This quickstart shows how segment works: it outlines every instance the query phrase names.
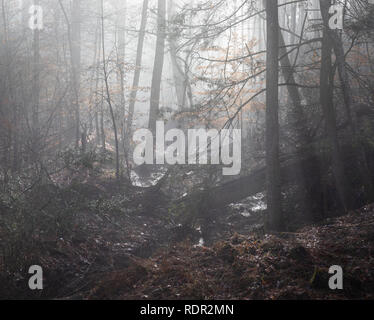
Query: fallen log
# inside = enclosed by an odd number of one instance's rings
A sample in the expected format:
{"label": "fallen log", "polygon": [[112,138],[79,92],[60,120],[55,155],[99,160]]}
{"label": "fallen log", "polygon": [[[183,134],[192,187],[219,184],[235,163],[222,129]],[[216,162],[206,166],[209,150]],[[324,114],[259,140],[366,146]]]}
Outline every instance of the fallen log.
{"label": "fallen log", "polygon": [[[183,216],[183,223],[189,223],[198,217],[202,216],[209,211],[222,208],[228,205],[242,200],[250,196],[255,195],[265,190],[266,178],[266,171],[264,167],[254,171],[250,175],[242,177],[236,180],[230,181],[203,191],[199,191],[185,197],[179,199],[173,202],[169,209],[178,217]],[[308,176],[304,178],[309,186],[314,184],[320,177],[320,162],[318,158],[314,157],[311,157],[300,160],[292,160],[284,161],[281,165],[281,180],[282,186],[292,183],[296,183],[300,177],[301,172],[298,168],[308,168]]]}

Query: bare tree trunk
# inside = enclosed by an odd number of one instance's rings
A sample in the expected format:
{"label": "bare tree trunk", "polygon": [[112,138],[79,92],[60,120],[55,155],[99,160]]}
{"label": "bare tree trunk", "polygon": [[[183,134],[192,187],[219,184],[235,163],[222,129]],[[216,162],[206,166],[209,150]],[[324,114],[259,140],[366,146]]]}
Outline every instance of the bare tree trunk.
{"label": "bare tree trunk", "polygon": [[103,65],[104,79],[107,98],[107,101],[112,121],[113,128],[115,141],[116,163],[116,178],[119,179],[120,177],[119,153],[119,149],[118,136],[116,121],[112,104],[109,86],[108,79],[108,74],[106,64],[105,44],[104,21],[104,7],[103,0],[101,0],[101,15],[102,25],[101,23],[102,28],[101,32],[102,38],[102,45]]}
{"label": "bare tree trunk", "polygon": [[80,80],[80,64],[81,56],[80,49],[81,51],[80,44],[81,37],[80,35],[81,31],[80,24],[81,26],[80,15],[80,0],[74,0],[72,7],[72,21],[71,25],[69,19],[61,0],[59,0],[60,7],[63,12],[66,21],[67,27],[67,33],[69,45],[70,52],[71,68],[71,75],[73,94],[73,101],[75,116],[75,147],[78,148],[80,139],[80,109],[79,102]]}
{"label": "bare tree trunk", "polygon": [[266,185],[267,195],[267,208],[269,217],[268,222],[268,228],[272,230],[281,230],[283,224],[281,202],[280,168],[279,159],[279,128],[278,111],[279,107],[278,84],[279,71],[278,67],[279,47],[279,33],[278,10],[278,5],[277,0],[268,0],[266,3],[267,42],[266,67],[266,165],[267,181]]}
{"label": "bare tree trunk", "polygon": [[[184,110],[186,103],[187,84],[188,80],[181,67],[178,60],[177,49],[177,45],[176,41],[177,35],[174,29],[171,28],[169,37],[168,37],[170,49],[170,55],[171,59],[174,82],[179,110]],[[170,27],[174,28],[175,21],[175,7],[174,0],[169,0],[168,5],[169,19]]]}
{"label": "bare tree trunk", "polygon": [[95,141],[96,145],[99,145],[100,143],[100,133],[99,118],[98,109],[97,111],[98,106],[96,103],[95,108],[94,114],[95,126]]}
{"label": "bare tree trunk", "polygon": [[142,16],[140,29],[138,39],[135,69],[133,82],[130,95],[129,108],[128,116],[126,126],[126,142],[127,140],[126,146],[128,146],[128,141],[130,141],[130,137],[132,134],[132,126],[133,118],[135,107],[137,92],[139,84],[142,62],[143,50],[147,20],[148,4],[150,0],[143,0]]}
{"label": "bare tree trunk", "polygon": [[101,36],[100,32],[101,28],[101,24],[99,19],[97,19],[96,27],[95,32],[95,43],[93,60],[92,65],[92,74],[90,84],[90,92],[89,99],[90,97],[89,106],[89,135],[94,131],[94,126],[93,121],[97,122],[96,121],[97,109],[97,100],[98,78],[98,67],[100,59],[101,45]]}
{"label": "bare tree trunk", "polygon": [[[105,129],[104,112],[103,104],[103,100],[102,98],[100,105],[100,137],[102,148],[102,150],[103,154],[106,150],[106,140]],[[103,96],[104,91],[103,86],[101,92]]]}
{"label": "bare tree trunk", "polygon": [[150,107],[149,124],[149,128],[155,137],[156,126],[156,122],[159,114],[160,94],[161,88],[162,75],[164,60],[165,41],[166,7],[166,0],[158,0],[157,23],[157,33],[156,50],[153,71],[151,88]]}
{"label": "bare tree trunk", "polygon": [[[125,128],[125,119],[126,115],[125,100],[125,91],[124,86],[125,68],[124,70],[125,62],[125,49],[126,51],[125,42],[125,26],[126,16],[125,12],[118,9],[116,20],[116,30],[117,52],[117,81],[119,89],[119,103],[120,109],[119,113],[120,121],[120,129],[122,145],[124,148]],[[124,8],[126,11],[126,1],[124,1]]]}
{"label": "bare tree trunk", "polygon": [[[33,71],[32,94],[32,131],[33,135],[32,140],[32,157],[33,161],[36,161],[38,156],[39,150],[39,144],[38,142],[40,133],[39,120],[39,115],[40,93],[40,32],[37,27],[33,32]],[[39,5],[39,0],[35,0],[35,5]]]}
{"label": "bare tree trunk", "polygon": [[[297,31],[297,4],[293,4],[292,6],[291,4],[291,8],[290,25],[292,33],[290,36],[290,43],[291,45],[295,44],[296,39],[295,34]],[[291,59],[293,56],[295,55],[291,55]]]}
{"label": "bare tree trunk", "polygon": [[116,25],[117,49],[117,79],[118,85],[120,89],[119,92],[120,96],[119,99],[120,109],[119,113],[120,121],[120,131],[121,151],[123,154],[127,171],[127,177],[131,180],[129,160],[128,155],[128,151],[126,135],[126,112],[125,89],[125,80],[124,82],[125,74],[125,58],[126,50],[125,37],[126,19],[127,1],[125,0],[123,5],[124,10],[118,10]]}
{"label": "bare tree trunk", "polygon": [[[103,101],[102,95],[103,94],[99,95],[99,85],[101,84],[101,80],[99,78],[100,74],[101,52],[101,48],[102,44],[101,42],[102,38],[101,31],[101,20],[98,16],[97,21],[97,25],[98,31],[97,29],[98,37],[97,46],[95,49],[96,60],[95,71],[96,76],[95,83],[95,125],[96,143],[97,145],[102,144],[102,150],[105,151],[105,139],[104,122],[102,108],[102,99]],[[102,11],[101,10],[100,0],[97,1],[98,7],[98,12]],[[99,120],[99,112],[100,114],[100,123]],[[98,109],[100,104],[100,110]]]}
{"label": "bare tree trunk", "polygon": [[332,167],[339,199],[343,207],[347,212],[352,206],[353,200],[352,195],[345,172],[339,145],[336,123],[336,117],[333,102],[333,86],[332,63],[331,55],[332,53],[332,49],[330,40],[325,30],[323,37],[322,44],[322,50],[320,80],[320,101],[325,119],[326,129],[331,149]]}
{"label": "bare tree trunk", "polygon": [[72,27],[71,42],[72,46],[71,50],[72,58],[72,66],[73,64],[72,73],[75,99],[74,98],[75,120],[76,147],[77,148],[79,147],[80,133],[80,104],[79,100],[80,94],[80,85],[81,53],[81,0],[74,0],[72,6]]}
{"label": "bare tree trunk", "polygon": [[[13,120],[13,124],[7,126],[7,128],[0,124],[0,128],[2,133],[2,139],[4,144],[0,146],[3,155],[2,160],[4,178],[4,182],[7,183],[8,179],[8,170],[14,167],[14,161],[12,165],[11,155],[11,151],[15,146],[16,139],[15,138],[17,128],[16,125],[16,107],[13,100],[12,88],[13,82],[11,70],[12,67],[11,62],[11,49],[9,41],[9,36],[8,32],[10,28],[8,20],[9,16],[6,11],[6,5],[4,0],[1,3],[2,32],[0,40],[2,44],[4,59],[1,64],[2,70],[4,70],[4,78],[1,82],[1,91],[2,97],[0,103],[0,113],[7,121]],[[36,145],[36,135],[32,134],[32,140],[33,152]],[[38,71],[33,64],[33,76],[35,76],[36,71]],[[35,59],[35,51],[34,49],[33,59],[33,63]],[[34,110],[34,102],[32,105],[32,110]],[[33,44],[35,47],[35,40]]]}

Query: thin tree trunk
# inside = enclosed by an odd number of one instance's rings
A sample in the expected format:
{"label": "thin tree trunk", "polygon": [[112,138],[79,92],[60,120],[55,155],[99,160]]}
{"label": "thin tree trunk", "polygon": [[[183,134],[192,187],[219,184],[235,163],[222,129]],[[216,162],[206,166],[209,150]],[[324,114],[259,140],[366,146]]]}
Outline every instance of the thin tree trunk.
{"label": "thin tree trunk", "polygon": [[[105,153],[106,149],[106,140],[105,129],[104,112],[103,104],[103,100],[102,98],[100,105],[100,137],[102,148],[102,152]],[[101,92],[103,96],[104,91],[103,86]]]}
{"label": "thin tree trunk", "polygon": [[[101,20],[98,16],[97,20],[98,34],[98,39],[97,46],[95,50],[95,55],[97,55],[96,62],[96,67],[95,72],[96,76],[95,83],[95,121],[96,143],[98,146],[101,142],[103,152],[105,149],[105,135],[103,115],[102,108],[102,93],[100,96],[99,93],[100,77],[101,50],[102,42],[101,44],[102,35],[101,34]],[[100,2],[101,0],[97,2],[99,8],[98,9],[99,13],[101,11],[101,7]],[[99,120],[99,112],[100,114],[100,123]],[[100,110],[98,109],[100,104]]]}
{"label": "thin tree trunk", "polygon": [[63,12],[66,21],[67,27],[67,35],[69,44],[71,68],[71,75],[73,94],[73,101],[75,116],[75,147],[78,148],[80,139],[80,118],[79,101],[80,79],[80,58],[81,60],[80,45],[80,0],[74,0],[72,7],[72,21],[71,25],[69,19],[61,0],[59,0],[60,7]]}
{"label": "thin tree trunk", "polygon": [[100,57],[101,47],[101,36],[100,32],[101,28],[101,24],[98,18],[98,23],[96,24],[95,35],[95,43],[93,61],[92,65],[93,69],[90,84],[90,93],[89,98],[90,96],[89,107],[89,133],[91,134],[93,131],[93,124],[94,118],[97,112],[96,106],[97,100],[98,78],[98,66]]}
{"label": "thin tree trunk", "polygon": [[117,128],[114,112],[112,104],[109,86],[108,80],[108,76],[106,64],[105,44],[104,21],[104,7],[103,0],[101,0],[101,15],[102,25],[101,23],[102,28],[101,32],[102,38],[102,45],[103,65],[104,79],[107,98],[107,101],[112,121],[113,128],[115,141],[116,163],[116,178],[119,179],[120,177],[119,154],[119,148]]}
{"label": "thin tree trunk", "polygon": [[[40,32],[38,28],[33,30],[33,71],[32,94],[32,130],[33,134],[32,141],[32,157],[33,161],[36,161],[38,156],[39,143],[38,143],[40,131],[39,124],[39,115],[40,93]],[[39,5],[39,0],[35,0],[35,5]]]}
{"label": "thin tree trunk", "polygon": [[[292,6],[291,4],[291,10],[290,25],[292,33],[290,36],[290,44],[293,45],[295,44],[296,39],[295,34],[297,31],[297,4],[293,4]],[[294,54],[290,56],[293,58]]]}
{"label": "thin tree trunk", "polygon": [[157,23],[157,31],[156,50],[153,71],[151,88],[150,107],[149,124],[149,128],[155,137],[156,126],[156,122],[159,114],[160,94],[161,89],[162,75],[164,60],[165,41],[166,7],[166,0],[158,0]]}
{"label": "thin tree trunk", "polygon": [[[120,121],[120,127],[121,145],[125,153],[125,119],[126,115],[125,100],[125,90],[124,86],[125,68],[125,49],[126,51],[125,42],[125,29],[126,13],[121,10],[118,10],[116,18],[116,29],[117,51],[117,81],[119,89],[119,103],[120,109],[119,113]],[[126,11],[126,1],[124,1],[124,7]]]}
{"label": "thin tree trunk", "polygon": [[149,0],[144,0],[143,2],[142,15],[137,47],[136,60],[133,82],[130,95],[128,116],[126,126],[126,144],[127,148],[132,134],[132,126],[136,100],[139,83],[142,63],[143,50],[145,35],[147,21],[147,17],[148,7]]}
{"label": "thin tree trunk", "polygon": [[79,141],[81,136],[80,131],[80,105],[79,101],[80,91],[80,80],[81,58],[81,0],[74,0],[72,7],[72,29],[71,40],[72,46],[71,50],[73,67],[72,70],[72,77],[74,78],[73,82],[75,99],[74,98],[75,120],[76,147],[77,149],[79,146]]}
{"label": "thin tree trunk", "polygon": [[169,20],[170,25],[171,29],[171,32],[168,38],[169,42],[170,50],[170,56],[172,65],[172,69],[177,100],[179,110],[184,110],[186,103],[187,84],[188,80],[181,67],[178,60],[177,49],[177,45],[176,41],[177,35],[172,28],[173,28],[174,24],[175,14],[175,5],[174,0],[169,0],[168,4]]}

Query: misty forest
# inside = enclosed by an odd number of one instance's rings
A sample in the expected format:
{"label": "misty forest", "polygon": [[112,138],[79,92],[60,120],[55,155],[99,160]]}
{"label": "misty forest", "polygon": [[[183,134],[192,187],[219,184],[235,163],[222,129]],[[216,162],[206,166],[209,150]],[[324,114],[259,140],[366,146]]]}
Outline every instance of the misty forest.
{"label": "misty forest", "polygon": [[[0,0],[0,299],[155,299],[374,299],[374,0],[361,0]],[[336,265],[344,269],[344,290],[329,289],[329,267]],[[44,286],[30,280],[33,273],[31,266],[41,266]],[[200,135],[190,134],[192,128]]]}

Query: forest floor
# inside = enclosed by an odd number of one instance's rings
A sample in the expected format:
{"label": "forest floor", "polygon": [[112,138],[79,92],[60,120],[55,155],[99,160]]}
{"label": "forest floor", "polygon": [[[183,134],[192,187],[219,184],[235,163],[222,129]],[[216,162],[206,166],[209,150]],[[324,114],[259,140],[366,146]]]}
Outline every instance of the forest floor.
{"label": "forest floor", "polygon": [[[128,203],[134,203],[134,199],[108,194],[100,190],[101,186],[89,189],[85,186],[87,193],[78,188],[80,196],[77,200],[78,210],[69,232],[64,236],[49,235],[39,232],[32,241],[34,247],[23,258],[24,269],[8,271],[5,258],[0,265],[0,299],[7,299],[183,299],[374,299],[374,204],[363,207],[344,216],[328,219],[316,225],[307,226],[295,232],[266,235],[263,231],[251,232],[244,228],[246,222],[255,223],[241,216],[233,222],[222,224],[227,228],[206,246],[199,241],[199,233],[193,237],[179,237],[180,233],[162,214],[144,214],[136,208],[129,209]],[[28,290],[28,266],[36,264],[43,266],[44,289],[40,291]],[[328,288],[329,266],[340,265],[344,272],[344,290],[333,291]],[[43,195],[50,199],[58,199],[57,195]],[[50,187],[44,193],[53,192]]]}
{"label": "forest floor", "polygon": [[[83,297],[93,299],[271,299],[374,299],[374,205],[370,205],[344,216],[326,221],[318,226],[305,227],[296,233],[285,233],[276,235],[246,236],[235,234],[229,239],[215,243],[212,247],[192,246],[187,243],[182,243],[157,254],[149,259],[139,261],[127,270],[106,274],[98,284]],[[344,290],[330,290],[328,286],[329,276],[329,266],[340,265],[344,272]]]}

